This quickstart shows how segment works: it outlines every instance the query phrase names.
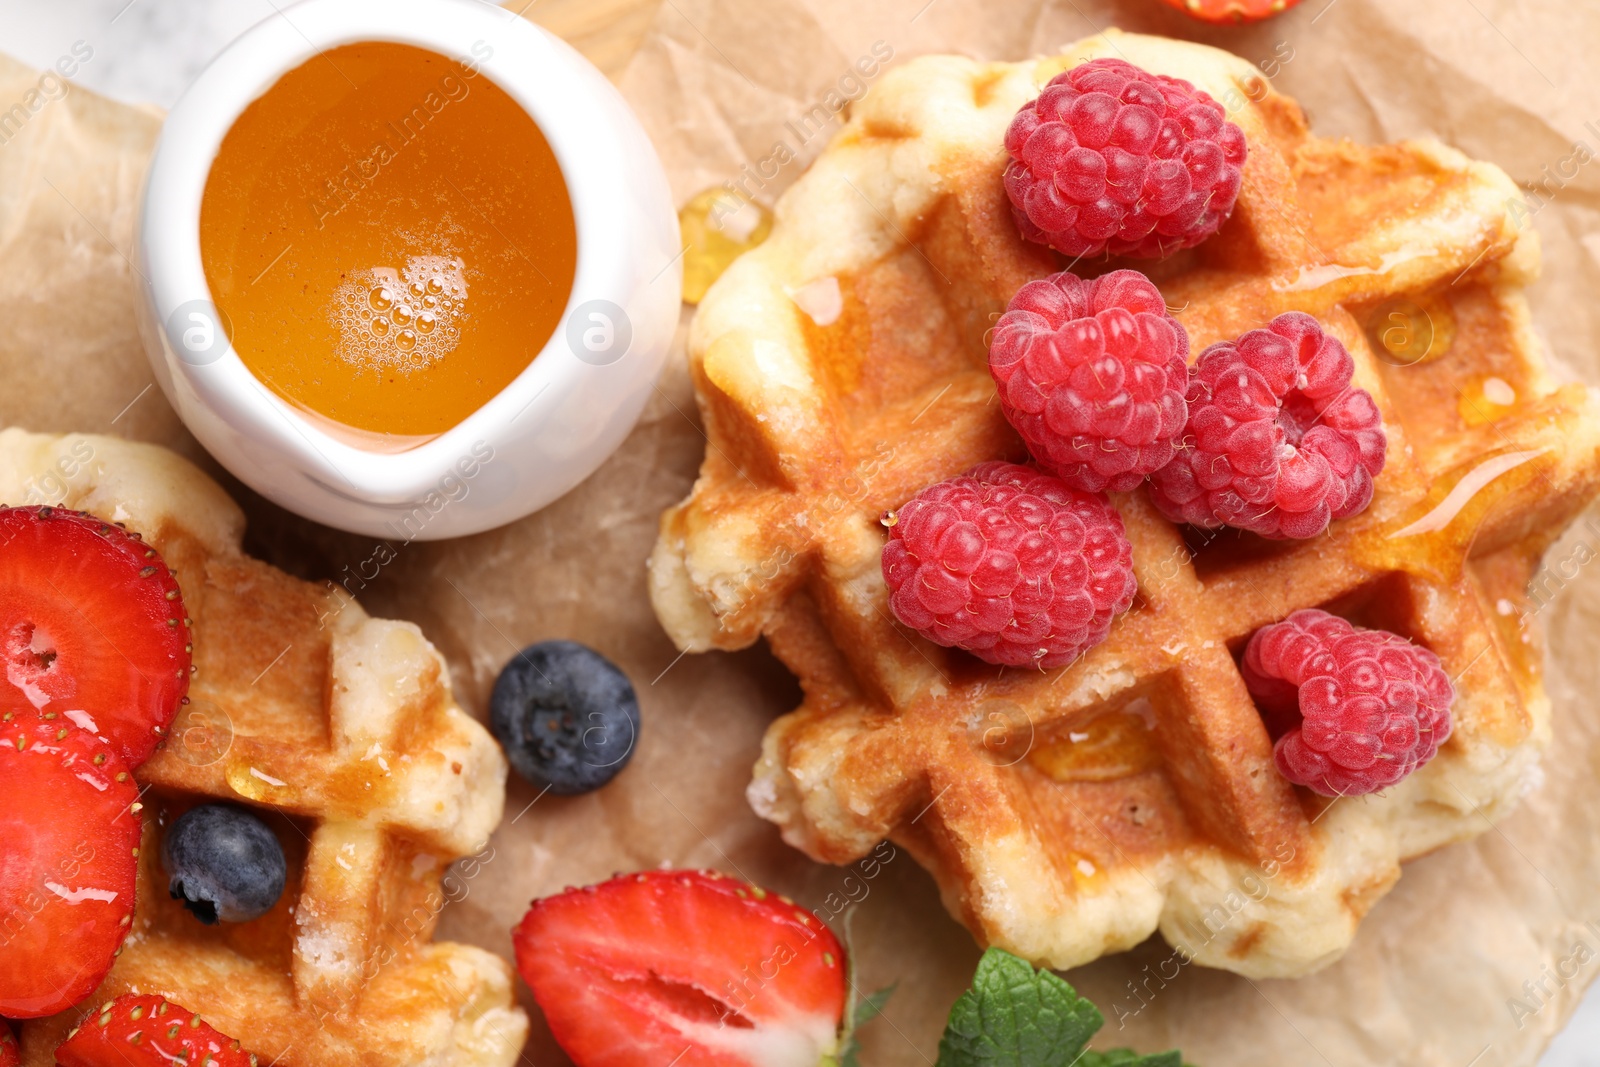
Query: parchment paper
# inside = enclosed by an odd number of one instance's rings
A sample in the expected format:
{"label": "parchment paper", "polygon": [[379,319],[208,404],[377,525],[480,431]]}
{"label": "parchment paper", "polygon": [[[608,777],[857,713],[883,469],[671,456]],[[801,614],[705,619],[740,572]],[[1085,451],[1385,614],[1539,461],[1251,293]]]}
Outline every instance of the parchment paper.
{"label": "parchment paper", "polygon": [[[450,543],[392,545],[396,558],[384,567],[374,541],[319,528],[263,502],[216,468],[183,429],[155,387],[134,330],[131,231],[139,183],[160,117],[76,90],[43,101],[0,145],[0,422],[39,430],[115,432],[170,445],[213,470],[247,507],[250,551],[310,580],[349,580],[372,612],[417,620],[449,658],[462,702],[481,716],[496,672],[524,643],[559,636],[590,643],[618,662],[638,686],[645,721],[634,763],[609,787],[583,799],[540,798],[520,781],[511,786],[507,818],[461,901],[446,908],[438,934],[510,953],[509,930],[533,896],[658,863],[718,866],[787,893],[828,915],[855,897],[861,988],[901,983],[883,1018],[864,1030],[865,1063],[885,1067],[933,1062],[944,1016],[979,955],[970,938],[940,907],[931,880],[903,853],[863,869],[824,868],[795,853],[747,809],[742,794],[766,723],[798,702],[798,687],[764,650],[678,658],[649,611],[644,567],[661,509],[687,492],[705,447],[681,355],[629,441],[592,479],[540,514],[501,530]],[[1566,372],[1600,384],[1600,178],[1600,88],[1589,72],[1600,37],[1600,8],[1548,0],[1315,0],[1257,28],[1207,29],[1149,0],[875,0],[667,0],[622,83],[663,153],[679,201],[771,158],[780,139],[798,158],[746,186],[769,203],[825,142],[790,123],[872,82],[855,64],[887,46],[896,61],[934,50],[1013,59],[1047,51],[1110,25],[1208,41],[1248,57],[1309,108],[1317,132],[1373,141],[1433,134],[1544,189],[1533,223],[1544,237],[1546,276],[1532,292],[1537,322]],[[1311,979],[1254,983],[1220,972],[1173,967],[1160,940],[1068,975],[1111,1019],[1097,1046],[1179,1047],[1197,1064],[1398,1063],[1459,1067],[1533,1063],[1600,965],[1600,662],[1600,511],[1594,511],[1552,551],[1544,581],[1556,728],[1543,782],[1511,817],[1479,838],[1407,865],[1401,884],[1372,911],[1345,959]],[[39,74],[0,57],[0,111],[40,87]],[[566,1063],[536,1017],[527,1063]]]}

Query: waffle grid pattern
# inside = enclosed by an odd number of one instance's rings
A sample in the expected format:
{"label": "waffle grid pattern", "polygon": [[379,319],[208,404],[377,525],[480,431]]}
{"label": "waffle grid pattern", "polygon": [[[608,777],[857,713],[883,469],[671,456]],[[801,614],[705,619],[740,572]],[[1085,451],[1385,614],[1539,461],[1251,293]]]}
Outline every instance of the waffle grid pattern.
{"label": "waffle grid pattern", "polygon": [[[510,966],[482,949],[430,940],[440,909],[468,886],[450,864],[483,848],[502,813],[506,765],[495,742],[452,700],[445,663],[414,625],[370,618],[352,599],[284,574],[241,553],[242,515],[218,486],[169,451],[107,437],[38,435],[0,430],[0,500],[22,504],[48,486],[49,501],[121,521],[160,551],[177,576],[193,623],[196,667],[190,699],[164,749],[137,772],[145,821],[133,928],[101,989],[78,1008],[22,1026],[23,1064],[51,1065],[55,1048],[84,1013],[125,992],[157,993],[193,1010],[267,1062],[286,1067],[396,1064],[507,1065],[521,1055],[528,1019],[513,1003]],[[289,885],[275,909],[252,923],[204,927],[170,898],[160,860],[161,828],[194,804],[213,801],[247,804],[273,826],[290,860]]]}
{"label": "waffle grid pattern", "polygon": [[[1195,961],[1261,978],[1305,974],[1339,957],[1370,906],[1397,881],[1400,861],[1485,830],[1533,780],[1548,726],[1536,626],[1520,626],[1527,583],[1544,549],[1600,489],[1600,407],[1589,390],[1552,381],[1520,290],[1538,271],[1537,237],[1516,231],[1509,212],[1521,194],[1503,173],[1430,141],[1369,147],[1311,137],[1300,110],[1242,60],[1208,48],[1110,31],[1045,60],[1009,65],[930,56],[899,67],[857,106],[847,127],[778,204],[772,238],[734,265],[703,301],[690,339],[691,363],[711,448],[690,498],[665,514],[652,566],[652,596],[665,628],[683,649],[742,648],[762,636],[802,682],[804,703],[770,727],[749,793],[753,807],[816,859],[849,863],[887,836],[906,845],[937,878],[948,908],[982,939],[1058,968],[1136,945],[1157,929]],[[1307,542],[1277,546],[1229,531],[1201,535],[1166,522],[1140,491],[1113,495],[1132,541],[1140,596],[1104,643],[1059,672],[1002,671],[927,642],[893,622],[879,565],[885,515],[926,485],[989,459],[1024,456],[999,410],[985,363],[985,332],[1021,283],[1070,265],[1017,237],[1000,184],[1008,118],[1061,68],[1112,55],[1234,101],[1251,148],[1237,210],[1216,239],[1148,269],[1199,350],[1293,309],[1313,313],[1348,346],[1389,430],[1389,459],[1370,510]],[[1284,782],[1234,659],[1253,630],[1309,606],[1405,634],[1436,651],[1459,688],[1454,735],[1433,763],[1383,795],[1325,802]],[[828,324],[814,322],[787,296],[830,275],[839,279],[845,310]],[[1392,320],[1427,357],[1405,364],[1371,341]]]}

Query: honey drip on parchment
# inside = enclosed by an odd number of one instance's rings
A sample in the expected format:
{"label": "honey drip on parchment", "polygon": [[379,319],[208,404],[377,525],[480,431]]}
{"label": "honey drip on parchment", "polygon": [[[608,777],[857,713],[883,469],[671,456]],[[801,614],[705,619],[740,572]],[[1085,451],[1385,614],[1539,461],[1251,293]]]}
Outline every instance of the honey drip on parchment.
{"label": "honey drip on parchment", "polygon": [[698,304],[710,287],[741,254],[763,243],[771,232],[772,212],[763,206],[720,188],[712,188],[697,194],[679,212],[680,233],[683,249],[683,300],[690,304]]}

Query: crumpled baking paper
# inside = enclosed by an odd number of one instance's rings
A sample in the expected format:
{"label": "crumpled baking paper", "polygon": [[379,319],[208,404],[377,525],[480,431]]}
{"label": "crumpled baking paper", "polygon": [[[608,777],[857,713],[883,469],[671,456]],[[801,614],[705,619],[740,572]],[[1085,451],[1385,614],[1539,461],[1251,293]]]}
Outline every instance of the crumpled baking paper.
{"label": "crumpled baking paper", "polygon": [[[561,799],[512,783],[505,822],[442,917],[438,934],[510,954],[510,930],[532,897],[658,864],[718,867],[787,893],[839,926],[852,906],[861,991],[900,983],[882,1018],[865,1027],[863,1062],[879,1067],[933,1063],[948,1006],[967,984],[979,950],[940,905],[931,879],[893,845],[849,869],[817,865],[790,849],[744,803],[744,788],[766,724],[799,702],[796,683],[763,649],[680,657],[654,621],[644,575],[659,512],[688,492],[705,445],[681,355],[630,438],[590,480],[542,512],[500,530],[447,543],[383,543],[318,527],[268,504],[219,470],[185,431],[154,384],[133,324],[132,228],[141,178],[161,117],[107,100],[0,57],[0,425],[113,433],[164,443],[199,461],[239,497],[250,517],[249,550],[302,577],[346,585],[376,614],[415,619],[448,657],[462,703],[482,717],[496,672],[522,645],[555,636],[589,643],[618,662],[638,687],[644,721],[633,763],[603,791]],[[1307,108],[1317,133],[1373,141],[1432,135],[1501,166],[1534,193],[1528,221],[1544,239],[1545,276],[1531,291],[1536,321],[1562,373],[1600,384],[1600,138],[1600,84],[1591,75],[1600,8],[1545,0],[1308,0],[1285,15],[1253,27],[1205,27],[1153,0],[662,0],[639,0],[655,19],[620,83],[657,143],[679,200],[728,181],[769,204],[821,149],[842,111],[894,62],[936,50],[1004,60],[1044,53],[1111,25],[1199,40],[1238,52]],[[1374,908],[1345,958],[1309,979],[1258,982],[1185,965],[1159,939],[1067,974],[1108,1016],[1096,1047],[1178,1048],[1203,1065],[1398,1063],[1450,1067],[1532,1064],[1600,969],[1600,586],[1600,510],[1594,510],[1551,551],[1535,599],[1548,636],[1555,723],[1543,780],[1515,813],[1477,838],[1406,865],[1400,885]],[[567,1062],[537,1019],[525,1059],[545,1066]],[[594,28],[582,44],[614,52],[616,43]]]}

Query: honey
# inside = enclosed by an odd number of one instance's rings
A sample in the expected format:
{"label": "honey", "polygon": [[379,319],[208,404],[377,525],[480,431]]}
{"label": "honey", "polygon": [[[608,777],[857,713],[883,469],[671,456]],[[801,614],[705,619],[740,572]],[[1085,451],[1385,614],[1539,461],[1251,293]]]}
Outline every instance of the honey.
{"label": "honey", "polygon": [[1426,496],[1396,517],[1361,534],[1353,544],[1353,556],[1363,564],[1377,571],[1404,571],[1441,584],[1458,580],[1475,537],[1492,511],[1514,495],[1525,493],[1532,484],[1547,478],[1557,458],[1545,451],[1501,449],[1450,469],[1435,480]]}
{"label": "honey", "polygon": [[1410,366],[1436,360],[1448,352],[1454,341],[1456,329],[1454,314],[1448,302],[1440,297],[1424,297],[1418,300],[1403,296],[1391,299],[1376,310],[1369,318],[1368,330],[1379,358],[1398,366]]}
{"label": "honey", "polygon": [[695,195],[679,212],[679,226],[683,250],[683,300],[697,305],[710,287],[740,255],[764,242],[770,233],[773,219],[772,213],[765,207],[718,188],[712,188]]}
{"label": "honey", "polygon": [[577,253],[575,220],[565,180],[551,148],[533,119],[469,60],[461,62],[409,45],[370,41],[333,48],[285,74],[243,112],[222,142],[205,187],[199,221],[205,277],[240,358],[257,378],[320,425],[362,446],[386,450],[414,445],[453,427],[498,393],[529,365],[560,322],[573,284]]}
{"label": "honey", "polygon": [[248,758],[230,758],[225,767],[225,778],[235,793],[247,799],[260,802],[267,802],[269,798],[287,796],[288,784],[251,765]]}
{"label": "honey", "polygon": [[1102,712],[1082,723],[1073,726],[1035,748],[1028,755],[1034,767],[1056,782],[1107,782],[1135,775],[1161,766],[1160,756],[1153,742],[1154,711],[1147,698],[1137,698],[1121,709]]}
{"label": "honey", "polygon": [[1515,389],[1501,377],[1490,375],[1467,383],[1459,393],[1458,408],[1464,423],[1469,426],[1481,426],[1498,420],[1511,412],[1516,405],[1517,397]]}

